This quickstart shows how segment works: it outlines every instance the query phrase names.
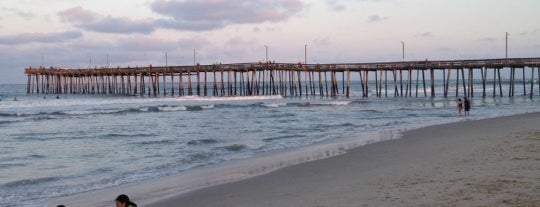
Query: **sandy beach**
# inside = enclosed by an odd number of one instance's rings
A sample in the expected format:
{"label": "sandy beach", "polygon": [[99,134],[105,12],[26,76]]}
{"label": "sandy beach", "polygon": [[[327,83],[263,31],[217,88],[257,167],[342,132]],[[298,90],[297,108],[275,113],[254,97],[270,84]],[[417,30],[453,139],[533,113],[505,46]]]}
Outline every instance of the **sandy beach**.
{"label": "sandy beach", "polygon": [[[229,162],[222,166],[205,167],[178,174],[65,197],[54,198],[48,201],[48,207],[63,204],[67,206],[112,206],[115,197],[120,194],[128,194],[139,206],[162,207],[178,206],[183,207],[194,207],[291,206],[319,207],[398,206],[540,206],[540,118],[540,113],[527,114],[473,121],[467,120],[466,116],[460,122],[427,127],[403,132],[402,138],[370,144],[344,151],[341,147],[324,149],[316,154],[298,161],[298,157],[307,152],[297,151],[293,154],[265,156],[255,162],[251,159]],[[287,162],[286,157],[297,157]]]}
{"label": "sandy beach", "polygon": [[364,206],[540,206],[540,127],[540,113],[528,114],[474,121],[465,121],[406,131],[400,139],[371,144],[351,150],[342,155],[286,167],[267,174],[240,181],[228,183],[181,194],[146,205],[153,207],[178,206],[187,207],[200,206],[304,206],[309,207]]}

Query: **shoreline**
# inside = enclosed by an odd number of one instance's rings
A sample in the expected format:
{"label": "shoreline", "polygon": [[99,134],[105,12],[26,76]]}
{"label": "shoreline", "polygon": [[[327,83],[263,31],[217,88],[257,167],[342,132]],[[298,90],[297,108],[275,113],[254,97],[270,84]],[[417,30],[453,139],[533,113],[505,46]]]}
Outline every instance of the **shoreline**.
{"label": "shoreline", "polygon": [[485,205],[489,206],[510,205],[530,206],[539,205],[540,183],[537,174],[540,170],[537,164],[540,159],[538,149],[540,138],[540,131],[535,124],[540,123],[540,112],[479,120],[463,121],[427,127],[405,131],[402,138],[371,144],[353,149],[341,155],[285,167],[270,173],[239,181],[214,186],[184,193],[180,193],[175,196],[146,204],[151,207],[172,206],[353,206],[444,206]]}
{"label": "shoreline", "polygon": [[203,166],[178,173],[120,185],[72,195],[51,198],[47,200],[48,206],[55,206],[59,204],[71,206],[76,204],[86,206],[110,206],[111,201],[114,199],[111,195],[128,194],[131,200],[139,199],[138,206],[144,206],[182,194],[219,185],[243,180],[267,174],[285,167],[344,154],[348,150],[378,142],[401,138],[400,132],[403,130],[384,130],[386,131],[364,133],[363,139],[353,138],[344,139],[337,143],[331,142],[325,142],[313,145],[264,153],[253,157],[243,159],[233,160],[208,166]]}
{"label": "shoreline", "polygon": [[[504,133],[503,127],[512,126],[512,130],[517,132],[529,129],[540,120],[540,113],[527,114],[477,120],[468,120],[408,130],[401,132],[402,138],[388,140],[356,147],[357,143],[351,143],[344,148],[345,143],[329,147],[323,145],[318,152],[306,157],[302,150],[289,152],[298,156],[292,159],[290,154],[280,156],[258,157],[271,165],[258,165],[251,159],[234,161],[216,166],[203,167],[188,172],[112,187],[65,197],[52,198],[47,201],[51,207],[60,204],[70,206],[110,206],[117,195],[126,194],[140,206],[196,206],[347,206],[360,206],[359,200],[368,206],[422,205],[422,203],[403,204],[389,201],[396,200],[392,195],[404,193],[392,189],[403,189],[411,184],[413,178],[417,173],[416,168],[441,168],[441,164],[430,160],[417,162],[416,158],[425,159],[424,155],[436,160],[456,159],[462,154],[481,149],[492,147],[493,143],[486,142],[486,137],[496,137]],[[491,125],[485,123],[515,122],[524,119],[532,119],[537,120],[525,122],[522,127],[503,124],[494,131],[479,136],[477,132]],[[467,134],[457,139],[443,139],[454,135],[456,128],[467,129],[461,134]],[[426,182],[430,176],[415,179],[424,185],[434,182]],[[474,145],[459,141],[467,141],[470,134],[473,134]],[[430,135],[436,131],[438,139],[432,139]],[[283,159],[288,156],[291,163],[284,163]],[[379,197],[383,191],[386,198]],[[278,162],[271,161],[277,158],[282,160]],[[421,151],[422,148],[431,149],[426,151]],[[395,183],[406,183],[399,186]],[[416,188],[424,189],[416,184]],[[440,152],[446,152],[443,157]],[[445,203],[430,203],[439,205]],[[394,180],[390,182],[381,180]],[[498,141],[504,138],[498,137]]]}

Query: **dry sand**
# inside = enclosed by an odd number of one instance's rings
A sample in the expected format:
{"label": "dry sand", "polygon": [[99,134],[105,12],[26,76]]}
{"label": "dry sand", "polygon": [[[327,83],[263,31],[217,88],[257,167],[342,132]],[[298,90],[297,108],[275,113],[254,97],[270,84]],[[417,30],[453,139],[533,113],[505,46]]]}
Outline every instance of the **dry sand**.
{"label": "dry sand", "polygon": [[[364,206],[540,206],[540,113],[528,114],[474,121],[464,121],[456,123],[434,126],[405,132],[403,138],[368,145],[351,150],[342,155],[286,167],[264,175],[184,193],[146,205],[152,207],[178,206],[185,207],[209,207],[213,206],[226,207],[259,206],[332,207],[349,206],[353,207]],[[148,200],[139,203],[147,204]]]}

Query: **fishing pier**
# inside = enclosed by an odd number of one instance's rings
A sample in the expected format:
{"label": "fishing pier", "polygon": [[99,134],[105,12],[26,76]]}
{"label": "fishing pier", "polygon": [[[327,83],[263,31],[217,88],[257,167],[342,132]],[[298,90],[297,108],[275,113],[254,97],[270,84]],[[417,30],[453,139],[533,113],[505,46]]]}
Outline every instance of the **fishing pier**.
{"label": "fishing pier", "polygon": [[[430,60],[370,63],[311,64],[291,63],[249,63],[177,66],[118,67],[114,68],[67,69],[59,67],[43,68],[25,68],[24,72],[27,76],[27,93],[48,94],[99,94],[165,96],[262,96],[271,95],[294,96],[350,96],[351,90],[360,90],[363,97],[373,96],[380,97],[410,97],[414,96],[435,97],[436,72],[442,82],[444,98],[455,92],[455,96],[474,97],[475,84],[482,84],[482,96],[514,96],[522,84],[523,94],[532,97],[535,85],[540,89],[540,58],[507,58],[501,59],[451,60],[434,61]],[[351,80],[360,81],[360,87],[351,88]],[[510,76],[506,79],[501,79],[501,70]],[[509,85],[503,91],[503,81]],[[487,89],[491,89],[492,94],[487,94]],[[526,78],[526,70],[530,72]]]}

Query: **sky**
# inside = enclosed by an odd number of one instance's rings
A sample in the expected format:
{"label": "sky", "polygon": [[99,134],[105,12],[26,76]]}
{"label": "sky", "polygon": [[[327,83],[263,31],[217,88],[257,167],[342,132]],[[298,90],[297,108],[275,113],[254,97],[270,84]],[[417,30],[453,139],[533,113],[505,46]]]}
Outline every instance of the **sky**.
{"label": "sky", "polygon": [[194,61],[201,64],[258,62],[267,59],[284,63],[308,62],[313,63],[351,63],[401,61],[404,47],[405,60],[431,60],[505,58],[506,31],[508,34],[508,57],[540,57],[540,24],[538,12],[540,1],[536,0],[113,0],[1,0],[0,8],[0,83],[25,83],[24,67],[50,67],[81,68],[111,66],[129,67],[155,65],[193,65]]}

